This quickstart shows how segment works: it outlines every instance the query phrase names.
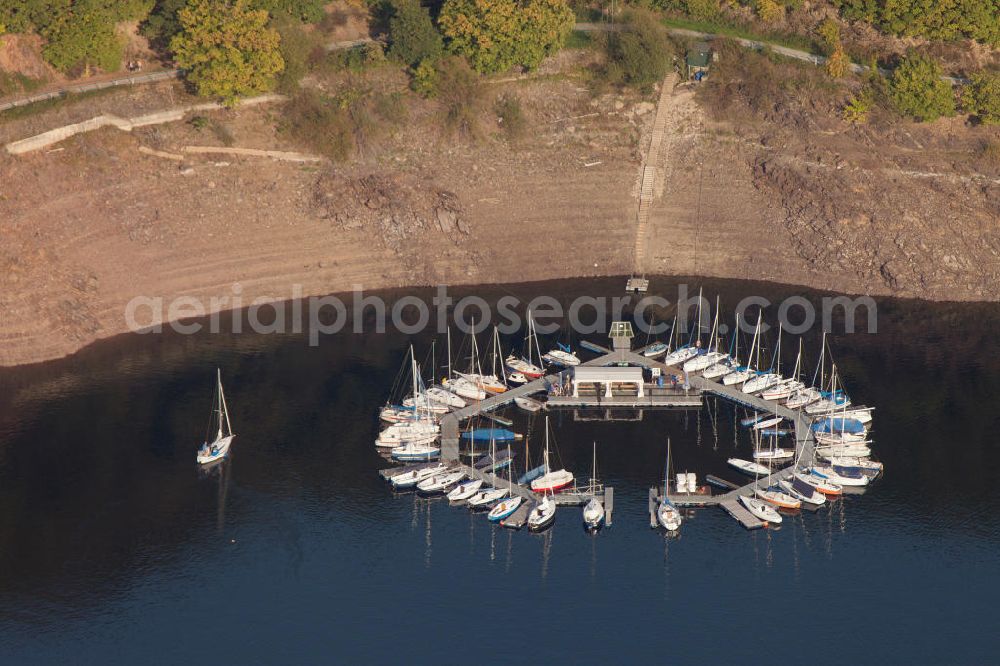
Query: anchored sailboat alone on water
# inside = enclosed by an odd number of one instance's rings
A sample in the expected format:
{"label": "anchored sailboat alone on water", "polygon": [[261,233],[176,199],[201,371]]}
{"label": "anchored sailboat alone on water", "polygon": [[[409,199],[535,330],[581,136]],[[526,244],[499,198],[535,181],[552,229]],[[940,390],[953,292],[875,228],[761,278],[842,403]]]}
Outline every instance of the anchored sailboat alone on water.
{"label": "anchored sailboat alone on water", "polygon": [[210,419],[208,433],[212,433],[212,426],[217,425],[215,439],[209,444],[207,435],[195,458],[199,464],[209,464],[226,457],[235,435],[232,431],[221,380],[221,370],[217,369],[216,400]]}

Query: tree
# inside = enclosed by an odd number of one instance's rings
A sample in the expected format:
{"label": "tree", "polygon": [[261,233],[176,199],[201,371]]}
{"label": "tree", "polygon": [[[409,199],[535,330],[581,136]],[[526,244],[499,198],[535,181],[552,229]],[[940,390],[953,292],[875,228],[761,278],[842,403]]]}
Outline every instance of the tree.
{"label": "tree", "polygon": [[760,19],[766,23],[773,23],[779,21],[784,15],[784,7],[775,0],[756,0],[754,4],[754,8]]}
{"label": "tree", "polygon": [[445,0],[438,22],[452,52],[466,56],[473,68],[482,73],[504,72],[517,64],[533,70],[548,55],[560,49],[572,28],[575,15],[564,0]]}
{"label": "tree", "polygon": [[278,32],[268,26],[268,15],[266,11],[248,9],[247,0],[189,0],[187,6],[177,13],[183,29],[171,41],[170,46],[177,64],[200,95],[221,97],[226,103],[233,103],[238,96],[261,92],[272,87],[276,75],[283,71],[284,63],[279,48],[280,38]]}
{"label": "tree", "polygon": [[942,69],[938,63],[926,56],[910,53],[893,72],[890,84],[890,96],[897,110],[902,114],[922,122],[933,121],[941,117],[955,115],[955,100],[951,85],[942,79]]}
{"label": "tree", "polygon": [[325,15],[323,8],[327,0],[252,0],[250,7],[254,9],[261,9],[267,11],[271,16],[284,15],[297,19],[305,23],[318,23]]}
{"label": "tree", "polygon": [[829,75],[835,78],[842,78],[847,74],[850,68],[850,60],[846,53],[842,44],[838,42],[835,47],[833,52],[828,57],[825,67]]}
{"label": "tree", "polygon": [[612,82],[629,84],[642,88],[648,87],[662,79],[668,69],[671,52],[671,45],[665,28],[652,13],[635,10],[626,15],[625,20],[619,32],[610,34],[608,38],[608,77]]}
{"label": "tree", "polygon": [[389,52],[390,57],[409,66],[428,60],[432,61],[440,57],[443,47],[441,35],[431,20],[428,10],[421,6],[418,0],[393,0],[392,5],[392,14],[388,24]]}
{"label": "tree", "polygon": [[978,117],[979,121],[988,125],[1000,124],[1000,72],[979,72],[972,75],[970,84],[966,88],[963,95],[963,104],[965,111]]}

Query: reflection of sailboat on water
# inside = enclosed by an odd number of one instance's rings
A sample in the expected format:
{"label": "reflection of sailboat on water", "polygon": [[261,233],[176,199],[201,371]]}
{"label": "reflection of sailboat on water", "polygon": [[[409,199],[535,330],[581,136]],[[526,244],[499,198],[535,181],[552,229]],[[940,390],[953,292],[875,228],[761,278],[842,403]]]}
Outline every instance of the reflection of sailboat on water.
{"label": "reflection of sailboat on water", "polygon": [[[199,450],[196,459],[199,464],[208,464],[217,462],[227,456],[231,443],[235,436],[231,428],[221,380],[221,370],[217,370],[216,404],[213,408],[205,441]],[[212,434],[213,425],[217,425],[215,440],[209,443],[208,438]]]}

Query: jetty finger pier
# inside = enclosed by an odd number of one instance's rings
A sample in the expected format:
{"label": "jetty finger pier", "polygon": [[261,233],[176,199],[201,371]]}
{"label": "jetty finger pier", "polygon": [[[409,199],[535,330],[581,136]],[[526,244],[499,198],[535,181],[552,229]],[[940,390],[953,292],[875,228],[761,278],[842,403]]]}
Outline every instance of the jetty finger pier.
{"label": "jetty finger pier", "polygon": [[[460,447],[463,424],[473,419],[486,419],[508,425],[512,422],[493,413],[521,398],[545,395],[547,409],[605,410],[609,414],[616,410],[669,409],[700,409],[705,394],[716,396],[765,416],[778,417],[794,425],[794,457],[784,463],[785,467],[740,485],[709,475],[705,480],[725,490],[714,494],[705,488],[685,488],[690,492],[679,492],[678,484],[669,484],[668,499],[677,507],[687,509],[719,507],[748,530],[766,527],[768,523],[750,512],[740,501],[740,497],[753,497],[759,489],[775,487],[782,481],[790,483],[795,472],[815,465],[817,441],[813,426],[815,416],[772,400],[745,392],[739,387],[683,371],[681,363],[670,365],[645,355],[646,348],[631,350],[632,329],[626,322],[615,322],[612,327],[610,348],[584,341],[581,346],[599,356],[556,373],[545,375],[440,416],[441,461],[383,469],[380,473],[386,480],[413,470],[443,464],[450,471],[463,473],[467,479],[481,479],[484,487],[509,489],[510,495],[523,498],[519,508],[501,522],[502,526],[517,529],[522,528],[541,497],[525,484],[514,483],[492,471],[462,461]],[[612,523],[614,507],[614,488],[597,485],[582,488],[575,485],[551,496],[557,506],[583,505],[595,498],[603,504],[606,526]],[[662,500],[663,484],[649,488],[648,503],[650,527],[657,527],[657,508]],[[816,510],[817,506],[802,501],[802,510]]]}

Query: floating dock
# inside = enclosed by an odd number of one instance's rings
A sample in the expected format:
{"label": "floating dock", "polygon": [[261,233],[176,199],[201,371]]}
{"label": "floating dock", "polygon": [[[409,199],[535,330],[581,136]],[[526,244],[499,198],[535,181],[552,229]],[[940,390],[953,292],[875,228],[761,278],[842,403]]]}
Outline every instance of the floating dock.
{"label": "floating dock", "polygon": [[[569,370],[545,376],[444,415],[440,421],[442,440],[441,461],[455,469],[462,469],[471,478],[478,478],[495,487],[507,487],[510,483],[490,472],[484,472],[460,463],[459,454],[461,422],[474,417],[485,417],[501,423],[508,421],[490,412],[513,402],[515,398],[543,392],[548,393],[549,407],[620,409],[645,409],[655,407],[699,407],[704,393],[708,393],[759,412],[783,417],[794,423],[796,458],[803,467],[814,463],[815,441],[807,417],[802,413],[731,386],[695,375],[688,375],[681,369],[632,351],[628,346],[631,334],[629,330],[612,339],[614,350],[585,341],[580,346],[600,355],[581,366],[629,365],[655,371],[662,375],[684,376],[687,388],[669,387],[647,384],[642,386],[644,395],[603,395],[561,396],[569,380]],[[792,475],[794,464],[758,480],[741,486],[714,476],[709,483],[728,488],[728,492],[715,495],[704,493],[668,493],[670,500],[679,507],[696,507],[719,506],[747,529],[756,529],[767,524],[755,517],[739,503],[738,497],[753,494],[756,487],[767,488]],[[595,496],[605,504],[607,525],[612,521],[613,487],[560,493],[553,496],[558,506],[582,505]],[[512,492],[526,500],[515,514],[504,521],[505,526],[519,529],[526,522],[528,513],[539,497],[528,488],[514,483]],[[659,501],[659,490],[653,486],[649,493],[650,526],[657,526],[656,507]],[[388,479],[398,473],[420,467],[411,465],[382,471],[383,477]]]}

